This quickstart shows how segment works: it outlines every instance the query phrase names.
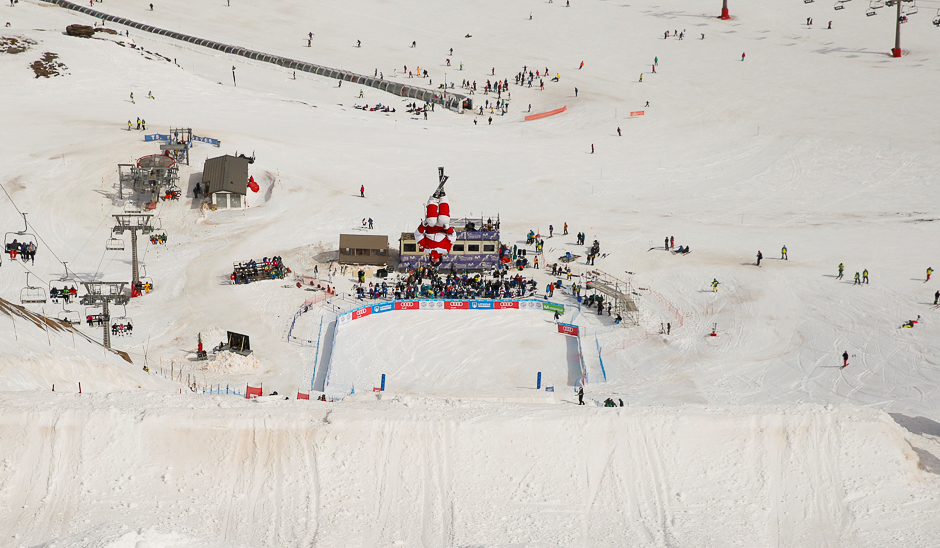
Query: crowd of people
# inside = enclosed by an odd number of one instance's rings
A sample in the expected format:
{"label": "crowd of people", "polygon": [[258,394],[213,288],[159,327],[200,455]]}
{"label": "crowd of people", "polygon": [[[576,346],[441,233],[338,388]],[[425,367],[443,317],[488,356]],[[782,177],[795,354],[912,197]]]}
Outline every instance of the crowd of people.
{"label": "crowd of people", "polygon": [[264,257],[260,264],[253,259],[243,263],[236,263],[230,278],[231,284],[245,284],[266,279],[280,279],[285,278],[292,271],[284,265],[281,256],[274,256],[272,257]]}

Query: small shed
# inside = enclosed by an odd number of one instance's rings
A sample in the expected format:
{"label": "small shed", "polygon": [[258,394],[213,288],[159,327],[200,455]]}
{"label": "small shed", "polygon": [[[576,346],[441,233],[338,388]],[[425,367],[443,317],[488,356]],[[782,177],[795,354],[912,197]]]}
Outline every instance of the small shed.
{"label": "small shed", "polygon": [[389,252],[387,235],[375,235],[341,234],[339,242],[339,262],[343,264],[369,265],[384,266],[388,264]]}
{"label": "small shed", "polygon": [[247,193],[249,158],[225,155],[206,160],[203,171],[202,184],[207,199],[219,209],[244,209],[246,205],[245,197]]}

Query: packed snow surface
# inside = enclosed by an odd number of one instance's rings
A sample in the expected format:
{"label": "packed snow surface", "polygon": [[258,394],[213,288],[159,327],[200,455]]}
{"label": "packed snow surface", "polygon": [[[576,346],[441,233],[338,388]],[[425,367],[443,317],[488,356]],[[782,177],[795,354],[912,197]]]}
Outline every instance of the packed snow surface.
{"label": "packed snow surface", "polygon": [[[939,265],[940,32],[926,4],[901,27],[903,56],[894,60],[895,7],[866,16],[866,3],[730,1],[732,20],[720,21],[717,0],[607,2],[598,0],[438,2],[285,0],[213,2],[95,2],[95,9],[190,35],[423,87],[475,81],[474,112],[409,114],[401,97],[206,49],[122,26],[90,39],[66,36],[64,27],[96,20],[37,0],[0,7],[0,135],[0,233],[39,245],[34,264],[2,257],[0,298],[16,303],[25,289],[131,279],[130,251],[106,251],[116,215],[136,202],[117,198],[117,166],[160,151],[143,136],[183,126],[222,145],[195,144],[191,165],[181,167],[182,201],[161,201],[151,213],[169,240],[158,246],[140,237],[141,271],[155,291],[111,312],[134,321],[133,334],[112,340],[133,365],[79,335],[100,341],[101,329],[81,325],[76,336],[0,311],[0,547],[351,546],[932,546],[940,536],[940,316],[932,304],[940,284],[925,271]],[[595,267],[632,284],[640,324],[619,326],[556,291],[567,321],[581,326],[586,367],[595,372],[598,347],[608,382],[586,384],[586,406],[576,406],[567,338],[554,332],[549,312],[452,311],[379,314],[341,327],[336,342],[324,337],[337,311],[355,303],[323,304],[289,279],[232,286],[232,263],[277,255],[296,272],[324,279],[341,233],[357,233],[367,217],[396,250],[400,234],[416,227],[442,165],[453,215],[500,216],[502,242],[522,247],[529,229],[546,236],[543,265],[571,251],[575,278]],[[239,211],[206,211],[192,195],[208,157],[238,153],[256,156],[249,172],[261,187]],[[198,333],[209,350],[229,331],[250,335],[252,355],[195,360]],[[308,393],[332,355],[333,371],[338,402],[295,401],[296,392]],[[262,400],[191,394],[194,389],[264,386]],[[507,113],[485,108],[498,97],[481,89],[495,79],[509,79]],[[35,314],[84,316],[98,311],[50,303],[25,305]],[[603,255],[589,268],[576,233],[600,242]],[[340,294],[353,288],[355,268],[331,281]],[[513,82],[523,67],[538,73],[531,88]],[[691,254],[668,254],[662,241],[670,235]],[[523,116],[564,107],[564,113],[527,123]],[[533,391],[538,370],[556,393]],[[397,109],[391,114],[353,108],[380,103]],[[554,276],[527,268],[542,289]],[[382,372],[390,391],[372,394]],[[854,275],[868,270],[869,283],[853,284]],[[598,408],[608,396],[625,408]]]}

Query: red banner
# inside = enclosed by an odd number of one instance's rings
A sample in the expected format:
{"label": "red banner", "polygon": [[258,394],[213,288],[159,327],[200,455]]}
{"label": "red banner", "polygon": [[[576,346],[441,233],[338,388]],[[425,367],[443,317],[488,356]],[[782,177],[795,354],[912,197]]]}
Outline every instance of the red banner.
{"label": "red banner", "polygon": [[444,301],[444,309],[469,309],[469,301]]}
{"label": "red banner", "polygon": [[631,117],[644,116],[645,112],[646,111],[631,111],[630,114]]}
{"label": "red banner", "polygon": [[519,301],[495,301],[495,309],[519,309]]}
{"label": "red banner", "polygon": [[300,400],[309,400],[309,394],[306,394],[298,392],[297,395],[297,399]]}
{"label": "red banner", "polygon": [[419,301],[395,301],[395,310],[419,310]]}
{"label": "red banner", "polygon": [[571,325],[559,323],[558,326],[558,332],[567,335],[578,336],[578,326]]}
{"label": "red banner", "polygon": [[370,315],[372,312],[371,306],[360,309],[353,312],[352,317],[353,320]]}
{"label": "red banner", "polygon": [[259,397],[263,395],[262,391],[262,387],[257,387],[257,388],[246,385],[246,399],[250,399]]}

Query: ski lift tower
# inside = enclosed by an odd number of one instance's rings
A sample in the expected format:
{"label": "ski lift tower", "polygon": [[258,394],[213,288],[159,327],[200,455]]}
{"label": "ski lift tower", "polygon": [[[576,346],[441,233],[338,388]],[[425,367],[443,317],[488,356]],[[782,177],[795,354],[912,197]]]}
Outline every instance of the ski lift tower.
{"label": "ski lift tower", "polygon": [[118,195],[119,199],[124,199],[123,191],[126,186],[146,195],[149,193],[149,202],[156,202],[164,190],[178,188],[179,170],[177,162],[174,158],[160,154],[140,157],[135,164],[119,164],[119,184]]}
{"label": "ski lift tower", "polygon": [[111,349],[110,333],[110,319],[109,306],[112,302],[117,305],[126,305],[129,301],[129,297],[123,293],[126,282],[83,282],[81,283],[85,286],[86,294],[80,298],[81,305],[94,307],[101,306],[103,318],[103,344],[107,349]]}
{"label": "ski lift tower", "polygon": [[193,136],[191,128],[170,128],[171,142],[160,146],[161,151],[166,151],[168,150],[173,152],[178,162],[183,163],[188,166],[190,165],[189,151],[192,142]]}
{"label": "ski lift tower", "polygon": [[145,235],[149,234],[155,229],[151,223],[153,215],[149,214],[126,213],[112,215],[116,219],[116,223],[112,230],[113,234],[122,234],[126,231],[130,231],[131,235],[132,267],[132,296],[139,296],[136,286],[140,280],[137,247],[137,236],[138,232]]}

